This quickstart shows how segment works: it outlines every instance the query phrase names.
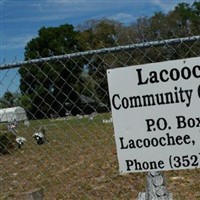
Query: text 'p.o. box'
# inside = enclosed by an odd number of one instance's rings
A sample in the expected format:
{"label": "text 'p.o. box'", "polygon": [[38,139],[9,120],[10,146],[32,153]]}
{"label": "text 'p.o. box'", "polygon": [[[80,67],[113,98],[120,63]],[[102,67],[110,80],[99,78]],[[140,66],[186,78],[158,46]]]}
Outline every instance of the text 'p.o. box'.
{"label": "text 'p.o. box'", "polygon": [[117,150],[120,172],[124,173],[133,172],[158,171],[170,170],[200,168],[200,74],[200,58],[194,58],[133,66],[121,68],[111,69],[107,71],[110,98]]}

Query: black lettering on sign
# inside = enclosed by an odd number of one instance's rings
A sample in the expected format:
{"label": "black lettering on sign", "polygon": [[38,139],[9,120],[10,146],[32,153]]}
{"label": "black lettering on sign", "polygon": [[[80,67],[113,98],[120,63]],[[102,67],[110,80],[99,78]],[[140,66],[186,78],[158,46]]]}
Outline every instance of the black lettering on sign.
{"label": "black lettering on sign", "polygon": [[164,69],[159,72],[153,71],[149,72],[148,76],[144,77],[143,73],[142,75],[142,68],[136,69],[138,77],[138,85],[144,85],[150,83],[152,84],[162,82],[166,82],[170,80],[174,81],[178,81],[181,78],[185,80],[187,80],[191,78],[192,77],[196,78],[200,78],[200,66],[198,65],[193,66],[195,67],[190,68],[186,66],[181,69],[173,68],[169,71],[168,71],[165,69]]}
{"label": "black lettering on sign", "polygon": [[131,171],[132,168],[137,171],[140,170],[159,170],[164,168],[164,161],[161,160],[157,161],[151,161],[147,162],[147,161],[142,162],[137,160],[138,159],[133,159],[135,160],[125,160],[127,168],[127,171]]}
{"label": "black lettering on sign", "polygon": [[176,116],[177,122],[177,129],[188,128],[186,127],[191,128],[199,128],[200,126],[200,117],[191,118],[187,118],[187,120],[185,116]]}

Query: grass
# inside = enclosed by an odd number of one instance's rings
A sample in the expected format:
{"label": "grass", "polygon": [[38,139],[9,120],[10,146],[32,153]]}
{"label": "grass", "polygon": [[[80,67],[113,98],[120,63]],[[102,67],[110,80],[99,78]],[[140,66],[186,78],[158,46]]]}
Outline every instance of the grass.
{"label": "grass", "polygon": [[[0,156],[0,200],[10,200],[19,199],[20,194],[38,188],[43,189],[46,200],[77,199],[85,200],[90,199],[94,200],[99,199],[109,200],[136,199],[139,193],[145,191],[146,177],[146,173],[137,173],[120,175],[118,171],[118,165],[114,137],[114,131],[111,123],[108,124],[102,123],[103,119],[109,119],[111,114],[102,114],[95,117],[92,121],[85,117],[81,119],[74,117],[68,120],[59,119],[49,120],[51,119],[31,121],[30,126],[27,128],[21,123],[18,128],[18,135],[24,137],[28,140],[21,149],[12,150],[10,154]],[[199,182],[200,176],[200,170],[185,170],[165,172],[168,190],[173,193],[173,198],[179,200],[192,199],[200,199],[200,186]],[[48,142],[42,145],[37,145],[32,136],[32,134],[41,126],[45,126]]]}

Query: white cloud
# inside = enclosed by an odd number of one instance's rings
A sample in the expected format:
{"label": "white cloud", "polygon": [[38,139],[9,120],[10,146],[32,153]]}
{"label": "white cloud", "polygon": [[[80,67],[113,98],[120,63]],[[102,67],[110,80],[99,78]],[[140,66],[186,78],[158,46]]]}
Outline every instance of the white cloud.
{"label": "white cloud", "polygon": [[168,1],[166,2],[165,0],[165,2],[161,0],[153,0],[152,3],[158,6],[166,13],[171,10],[175,7],[176,4],[177,6],[177,2],[173,1]]}
{"label": "white cloud", "polygon": [[11,22],[13,23],[18,22],[36,22],[53,21],[67,19],[67,16],[65,16],[61,14],[47,14],[49,15],[34,16],[24,17],[12,18],[8,18],[4,19],[4,22],[8,22],[6,23]]}
{"label": "white cloud", "polygon": [[34,37],[36,36],[30,35],[23,35],[25,36],[21,36],[6,38],[6,43],[1,42],[3,43],[0,45],[0,49],[3,50],[7,50],[20,48],[24,48],[27,43]]}
{"label": "white cloud", "polygon": [[[6,35],[6,40],[1,41],[0,49],[9,49],[24,48],[28,41],[36,36],[25,35],[24,30],[26,27],[30,29],[30,32],[34,32],[44,25],[54,24],[58,24],[58,25],[64,21],[67,23],[76,22],[77,24],[85,21],[89,19],[99,19],[105,17],[119,21],[126,24],[133,22],[142,15],[152,14],[156,10],[166,12],[173,9],[177,4],[182,2],[182,0],[124,0],[125,1],[119,0],[37,0],[33,1],[33,0],[28,1],[24,0],[18,1],[0,0],[1,4],[4,4],[2,16],[2,20],[3,28],[6,28],[5,32],[12,33],[8,28],[13,27],[13,37],[11,37]],[[188,3],[192,3],[192,0],[185,0],[184,2]],[[23,32],[24,36],[19,34]]]}
{"label": "white cloud", "polygon": [[0,6],[4,5],[7,0],[0,0]]}
{"label": "white cloud", "polygon": [[127,24],[128,24],[136,20],[138,18],[130,14],[123,13],[119,13],[115,15],[108,17],[111,19],[113,19],[122,23]]}
{"label": "white cloud", "polygon": [[[95,8],[94,1],[93,3],[88,5],[85,1],[79,1],[81,2],[75,1],[60,1],[40,0],[42,1],[37,1],[23,2],[25,1],[14,2],[14,1],[4,7],[3,10],[2,21],[7,23],[18,22],[40,22],[53,21],[66,19],[70,18],[74,18],[83,14],[88,14],[86,13],[96,9]],[[9,11],[10,15],[7,15]]]}
{"label": "white cloud", "polygon": [[[160,7],[162,11],[166,13],[169,12],[169,11],[174,9],[176,5],[180,4],[178,3],[183,3],[183,1],[179,0],[167,0],[169,1],[161,0],[152,0],[151,3],[155,5]],[[190,4],[194,2],[194,0],[185,0],[184,3],[186,3]]]}
{"label": "white cloud", "polygon": [[[141,10],[145,11],[144,10],[145,4],[146,6],[145,14],[148,9],[148,4],[157,5],[163,8],[166,8],[164,3],[160,0],[153,0],[149,1],[145,0],[137,1],[123,0],[125,1],[119,0],[59,0],[42,0],[38,1],[31,1],[27,2],[25,1],[21,1],[14,3],[14,1],[8,5],[19,14],[15,14],[16,17],[11,16],[7,17],[3,17],[3,22],[46,22],[62,20],[71,21],[69,20],[79,19],[79,21],[85,21],[90,18],[97,19],[105,17],[111,18],[119,21],[123,23],[128,23],[135,20]],[[22,15],[20,14],[20,10],[22,10]],[[133,8],[131,13],[130,8]]]}

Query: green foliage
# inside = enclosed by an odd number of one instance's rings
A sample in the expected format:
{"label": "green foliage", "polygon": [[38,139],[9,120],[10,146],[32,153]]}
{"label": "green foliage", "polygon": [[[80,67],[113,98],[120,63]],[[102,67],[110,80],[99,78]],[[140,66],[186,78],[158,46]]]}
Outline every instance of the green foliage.
{"label": "green foliage", "polygon": [[[30,115],[34,118],[42,118],[51,114],[57,114],[60,116],[64,116],[66,112],[66,103],[71,105],[70,110],[75,114],[82,111],[79,105],[81,103],[80,96],[84,95],[89,97],[96,101],[109,105],[107,80],[106,77],[106,69],[111,68],[166,60],[183,58],[186,54],[188,58],[195,55],[191,52],[200,48],[195,45],[191,48],[182,44],[171,48],[168,46],[157,48],[141,49],[137,51],[129,52],[120,52],[120,54],[115,54],[97,55],[85,57],[54,61],[50,61],[35,65],[22,66],[19,71],[21,76],[20,85],[20,89],[22,94],[21,101],[22,105],[28,110]],[[184,3],[179,4],[171,11],[165,14],[161,12],[156,13],[150,17],[139,17],[136,21],[129,25],[125,25],[117,21],[108,19],[94,20],[90,20],[78,26],[76,31],[72,25],[66,24],[57,27],[41,28],[38,33],[37,37],[32,39],[26,46],[25,51],[25,60],[57,55],[68,54],[79,51],[104,48],[122,45],[141,43],[156,40],[160,40],[180,37],[186,37],[200,33],[200,2],[194,2],[192,5]]]}
{"label": "green foliage", "polygon": [[67,24],[56,27],[51,27],[47,28],[43,27],[39,30],[38,35],[39,36],[33,39],[29,42],[28,43],[25,48],[25,60],[37,58],[38,56],[42,57],[46,57],[54,55],[59,55],[65,53],[71,53],[75,50],[81,50],[81,49],[76,38],[78,33],[78,32],[74,31],[74,27],[71,25]]}
{"label": "green foliage", "polygon": [[6,91],[3,96],[4,97],[0,98],[0,108],[7,108],[17,106],[19,105],[19,102],[20,94],[16,93],[13,93],[9,91]]}
{"label": "green foliage", "polygon": [[[84,59],[80,59],[76,61],[67,60],[62,62],[59,61],[55,62],[51,62],[35,65],[24,66],[19,69],[19,72],[21,76],[20,85],[20,89],[22,93],[21,103],[28,111],[30,116],[37,118],[41,118],[49,116],[52,114],[56,113],[61,116],[64,116],[66,111],[65,106],[66,101],[76,104],[78,96],[74,88],[75,83],[77,82],[82,71],[84,63]],[[66,24],[59,27],[51,27],[47,28],[43,27],[38,31],[38,36],[30,41],[27,45],[25,49],[25,60],[41,57],[48,57],[54,55],[58,55],[66,53],[71,53],[75,51],[82,51],[81,47],[78,42],[77,37],[78,32],[74,30],[74,26]],[[74,108],[75,110],[77,106],[75,104]]]}
{"label": "green foliage", "polygon": [[81,31],[78,37],[80,43],[86,51],[86,49],[96,49],[108,47],[111,47],[117,44],[115,42],[118,37],[119,37],[120,31],[119,31],[121,27],[123,27],[124,26],[120,23],[116,21],[107,19],[103,19],[101,20],[91,20],[87,21],[78,27],[79,31],[80,29]]}

